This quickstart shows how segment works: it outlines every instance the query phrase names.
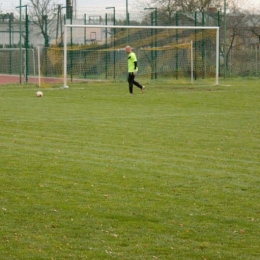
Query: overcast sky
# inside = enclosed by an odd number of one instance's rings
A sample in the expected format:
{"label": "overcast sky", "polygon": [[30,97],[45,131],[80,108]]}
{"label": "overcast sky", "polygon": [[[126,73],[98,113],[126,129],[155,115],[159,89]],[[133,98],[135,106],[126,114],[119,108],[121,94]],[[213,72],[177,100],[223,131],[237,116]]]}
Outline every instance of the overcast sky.
{"label": "overcast sky", "polygon": [[[90,14],[97,15],[100,13],[110,12],[104,8],[109,7],[115,7],[119,14],[120,13],[126,13],[126,1],[128,1],[128,5],[129,9],[133,7],[134,0],[112,0],[114,1],[108,0],[71,0],[75,2],[76,2],[78,12],[83,14],[86,13]],[[10,0],[8,1],[4,0],[0,0],[0,11],[5,13],[8,12],[15,12],[16,7],[20,5],[20,0]],[[55,3],[60,4],[64,6],[66,5],[66,0],[55,0]],[[26,5],[28,2],[28,0],[21,0],[22,5]]]}
{"label": "overcast sky", "polygon": [[[141,0],[86,0],[71,0],[76,1],[77,7],[77,14],[78,18],[82,18],[84,14],[91,15],[100,15],[104,16],[105,13],[113,12],[113,9],[109,10],[106,10],[106,7],[115,7],[116,13],[116,17],[120,19],[121,17],[125,19],[126,11],[126,1],[128,2],[128,7],[131,19],[140,11],[140,7],[137,2],[143,1]],[[16,9],[16,6],[19,6],[21,1],[22,5],[28,4],[28,0],[4,0],[0,0],[0,12],[5,12],[3,13],[9,12],[18,13],[18,9]],[[255,8],[256,10],[260,10],[260,0],[237,0],[241,7],[248,8]],[[67,0],[55,0],[56,3],[65,6]],[[149,0],[142,0],[144,1],[149,2]]]}

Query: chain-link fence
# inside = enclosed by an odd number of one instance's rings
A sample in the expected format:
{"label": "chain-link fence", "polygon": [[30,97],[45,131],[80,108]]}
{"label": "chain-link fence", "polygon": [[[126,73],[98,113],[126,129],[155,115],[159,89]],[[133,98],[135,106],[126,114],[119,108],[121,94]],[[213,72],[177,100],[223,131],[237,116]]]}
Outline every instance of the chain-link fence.
{"label": "chain-link fence", "polygon": [[[157,1],[151,1],[149,5],[140,2],[137,8],[132,1],[115,1],[112,6],[108,5],[102,0],[87,4],[83,1],[49,1],[49,7],[37,9],[33,8],[30,1],[25,5],[17,6],[17,0],[9,3],[0,4],[0,55],[2,63],[0,65],[0,74],[18,74],[22,72],[26,82],[28,76],[33,76],[38,74],[38,57],[42,57],[42,60],[48,60],[48,57],[43,58],[45,54],[49,53],[45,48],[63,47],[63,41],[64,25],[68,23],[85,25],[89,24],[118,25],[187,26],[218,26],[220,30],[219,71],[219,75],[228,77],[245,76],[259,77],[260,73],[260,56],[259,52],[260,32],[260,15],[257,15],[254,9],[250,9],[248,5],[239,1],[237,8],[225,10],[221,7],[208,6],[201,11],[194,12],[170,10],[165,11],[164,6],[154,3]],[[80,37],[74,30],[71,34],[69,45],[74,46],[84,46],[94,45],[98,46],[104,44],[104,39],[94,31],[86,31]],[[44,47],[44,51],[40,55],[36,55],[38,46]],[[71,5],[71,9],[67,8]],[[34,16],[37,12],[38,16]],[[47,1],[42,0],[43,3]]]}

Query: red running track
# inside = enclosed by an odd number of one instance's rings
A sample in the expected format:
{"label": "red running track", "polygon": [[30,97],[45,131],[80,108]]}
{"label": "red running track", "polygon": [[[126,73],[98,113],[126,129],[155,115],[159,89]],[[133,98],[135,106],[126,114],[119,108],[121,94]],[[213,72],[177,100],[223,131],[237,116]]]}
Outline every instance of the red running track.
{"label": "red running track", "polygon": [[[20,84],[20,76],[18,75],[12,75],[4,74],[0,74],[0,85],[7,84]],[[62,82],[62,78],[49,78],[45,77],[44,79],[43,77],[41,82],[48,83],[57,83]],[[28,76],[28,83],[33,83],[38,84],[38,77],[34,76]],[[22,85],[24,82],[25,84],[25,79],[22,75],[21,80]]]}

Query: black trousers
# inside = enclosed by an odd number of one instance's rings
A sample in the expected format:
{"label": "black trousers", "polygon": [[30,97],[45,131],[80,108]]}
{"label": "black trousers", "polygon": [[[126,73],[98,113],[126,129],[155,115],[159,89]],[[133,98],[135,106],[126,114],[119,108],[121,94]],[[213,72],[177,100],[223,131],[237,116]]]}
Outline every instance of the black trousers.
{"label": "black trousers", "polygon": [[135,77],[134,73],[129,73],[128,75],[129,91],[131,93],[133,93],[133,85],[137,86],[138,88],[142,89],[143,86],[138,83],[138,82],[134,80],[135,78]]}

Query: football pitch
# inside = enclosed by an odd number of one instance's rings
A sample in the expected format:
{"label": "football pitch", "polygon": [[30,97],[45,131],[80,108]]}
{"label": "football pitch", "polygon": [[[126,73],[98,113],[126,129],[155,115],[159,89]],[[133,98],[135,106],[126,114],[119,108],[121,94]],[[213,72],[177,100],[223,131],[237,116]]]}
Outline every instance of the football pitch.
{"label": "football pitch", "polygon": [[253,79],[222,80],[218,86],[210,84],[179,84],[147,82],[144,95],[135,87],[133,95],[129,95],[126,82],[94,82],[71,84],[69,89],[53,88],[41,89],[44,96],[39,98],[34,95],[40,89],[33,85],[0,85],[0,245],[1,259],[47,259],[51,260],[78,259],[116,259],[143,260],[147,259],[176,260],[200,259],[204,260],[227,259],[258,260],[260,256],[260,81]]}

